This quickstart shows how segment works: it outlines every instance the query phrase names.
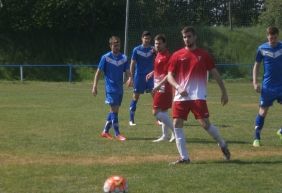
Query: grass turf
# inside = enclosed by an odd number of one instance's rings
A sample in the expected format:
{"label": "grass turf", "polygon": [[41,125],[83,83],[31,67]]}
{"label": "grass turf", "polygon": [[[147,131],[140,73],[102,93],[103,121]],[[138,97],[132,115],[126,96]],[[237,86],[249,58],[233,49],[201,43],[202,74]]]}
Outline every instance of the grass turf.
{"label": "grass turf", "polygon": [[136,118],[137,127],[128,127],[128,107],[131,97],[131,89],[125,89],[124,98],[119,115],[121,131],[128,138],[127,142],[111,141],[99,137],[102,128],[109,108],[104,103],[103,80],[99,86],[99,93],[97,97],[91,96],[91,83],[72,83],[28,82],[21,83],[1,81],[0,86],[0,193],[40,193],[50,192],[54,193],[73,192],[80,193],[101,192],[104,181],[108,176],[116,174],[127,178],[130,193],[141,193],[218,192],[238,193],[253,192],[267,193],[272,192],[280,192],[282,188],[280,177],[282,170],[282,143],[276,135],[277,130],[281,125],[281,106],[276,103],[270,110],[262,134],[263,147],[259,148],[252,148],[253,123],[258,109],[258,96],[253,90],[250,82],[227,82],[226,86],[229,93],[230,100],[228,105],[223,108],[220,104],[220,94],[216,84],[211,81],[209,88],[208,104],[211,116],[211,122],[220,128],[221,133],[228,142],[232,155],[232,161],[228,162],[223,161],[221,152],[214,141],[199,126],[191,114],[185,125],[185,134],[192,161],[190,165],[172,167],[167,164],[177,159],[178,154],[174,143],[151,143],[159,135],[161,131],[151,113],[151,97],[147,95],[142,95],[137,107]]}

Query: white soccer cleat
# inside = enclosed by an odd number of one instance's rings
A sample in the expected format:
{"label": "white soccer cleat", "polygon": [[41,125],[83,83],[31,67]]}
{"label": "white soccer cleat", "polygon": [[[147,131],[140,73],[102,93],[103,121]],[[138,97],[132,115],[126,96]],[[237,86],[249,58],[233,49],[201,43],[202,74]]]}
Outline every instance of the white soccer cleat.
{"label": "white soccer cleat", "polygon": [[157,139],[152,141],[153,142],[157,142],[168,141],[168,137],[164,136],[161,136],[161,137]]}
{"label": "white soccer cleat", "polygon": [[130,121],[129,122],[129,126],[136,126],[136,124],[134,122]]}

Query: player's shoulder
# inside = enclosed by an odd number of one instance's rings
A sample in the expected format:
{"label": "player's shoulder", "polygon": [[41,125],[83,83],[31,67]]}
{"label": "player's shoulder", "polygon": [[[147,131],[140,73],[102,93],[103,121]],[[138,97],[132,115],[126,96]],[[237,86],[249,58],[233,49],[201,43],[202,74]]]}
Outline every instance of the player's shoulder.
{"label": "player's shoulder", "polygon": [[127,62],[128,58],[124,53],[121,53],[120,57],[124,60],[126,60]]}
{"label": "player's shoulder", "polygon": [[182,49],[177,49],[179,50],[174,51],[172,55],[175,56],[181,55],[182,54],[186,52],[187,52],[185,48],[180,48]]}
{"label": "player's shoulder", "polygon": [[134,47],[133,50],[141,50],[143,48],[142,45],[138,45]]}
{"label": "player's shoulder", "polygon": [[112,52],[110,51],[108,52],[103,55],[102,54],[102,58],[112,57],[110,56],[112,56]]}
{"label": "player's shoulder", "polygon": [[270,47],[269,43],[267,42],[263,42],[265,43],[260,44],[258,48],[259,50],[262,49],[269,49]]}

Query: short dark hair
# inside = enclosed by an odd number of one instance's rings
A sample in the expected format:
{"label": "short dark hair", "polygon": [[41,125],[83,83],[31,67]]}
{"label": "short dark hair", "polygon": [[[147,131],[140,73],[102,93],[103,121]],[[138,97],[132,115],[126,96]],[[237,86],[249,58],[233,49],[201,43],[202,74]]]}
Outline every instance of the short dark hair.
{"label": "short dark hair", "polygon": [[268,36],[269,34],[272,35],[276,35],[277,34],[278,36],[279,32],[279,29],[277,27],[271,26],[269,27],[268,27],[266,31]]}
{"label": "short dark hair", "polygon": [[190,26],[185,26],[181,31],[181,33],[185,33],[190,32],[194,35],[196,35],[196,29],[195,31],[194,27]]}
{"label": "short dark hair", "polygon": [[151,33],[148,31],[143,31],[142,35],[142,39],[144,36],[151,36]]}
{"label": "short dark hair", "polygon": [[109,39],[109,43],[111,46],[114,42],[115,41],[119,43],[120,43],[120,38],[117,36],[111,36]]}
{"label": "short dark hair", "polygon": [[159,41],[160,40],[165,43],[166,43],[166,36],[163,34],[157,34],[154,39],[154,40],[158,40]]}

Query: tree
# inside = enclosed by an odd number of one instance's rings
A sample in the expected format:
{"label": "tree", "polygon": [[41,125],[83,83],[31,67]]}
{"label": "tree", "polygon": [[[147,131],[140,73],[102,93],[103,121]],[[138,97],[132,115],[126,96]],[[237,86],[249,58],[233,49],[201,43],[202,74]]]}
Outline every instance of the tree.
{"label": "tree", "polygon": [[265,11],[263,12],[259,18],[262,25],[266,26],[270,26],[271,25],[276,26],[280,28],[282,28],[282,1],[280,0],[267,0],[265,1],[265,5],[264,7]]}

